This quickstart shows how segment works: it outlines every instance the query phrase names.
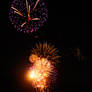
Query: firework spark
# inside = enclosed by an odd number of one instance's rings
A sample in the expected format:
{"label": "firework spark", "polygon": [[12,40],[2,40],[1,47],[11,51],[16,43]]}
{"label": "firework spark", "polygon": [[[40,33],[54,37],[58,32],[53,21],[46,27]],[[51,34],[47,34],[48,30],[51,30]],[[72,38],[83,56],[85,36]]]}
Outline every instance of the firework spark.
{"label": "firework spark", "polygon": [[55,46],[50,46],[50,45],[46,43],[43,44],[39,43],[41,44],[36,44],[36,46],[37,47],[33,48],[32,53],[29,58],[29,60],[32,64],[33,62],[33,66],[29,69],[28,76],[31,81],[33,86],[37,89],[39,89],[40,92],[47,92],[49,91],[45,89],[50,88],[50,80],[52,79],[49,79],[52,75],[54,71],[53,72],[54,68],[54,64],[53,62],[57,61],[60,56],[57,55],[57,51],[58,52],[56,48],[53,47]]}

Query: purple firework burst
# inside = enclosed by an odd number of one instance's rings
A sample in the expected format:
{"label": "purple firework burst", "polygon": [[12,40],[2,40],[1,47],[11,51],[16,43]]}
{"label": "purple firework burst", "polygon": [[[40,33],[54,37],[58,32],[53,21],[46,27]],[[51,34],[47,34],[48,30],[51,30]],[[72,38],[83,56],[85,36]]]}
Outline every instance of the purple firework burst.
{"label": "purple firework burst", "polygon": [[45,0],[14,0],[11,5],[9,13],[9,18],[12,23],[17,30],[18,31],[26,33],[31,33],[38,30],[41,26],[42,27],[47,20],[48,16],[48,10],[45,2],[43,1]]}

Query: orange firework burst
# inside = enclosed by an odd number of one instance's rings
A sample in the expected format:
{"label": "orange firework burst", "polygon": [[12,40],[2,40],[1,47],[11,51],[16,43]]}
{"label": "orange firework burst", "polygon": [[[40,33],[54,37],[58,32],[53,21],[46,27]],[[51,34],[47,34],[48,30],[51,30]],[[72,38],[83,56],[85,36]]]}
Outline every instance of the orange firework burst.
{"label": "orange firework burst", "polygon": [[36,46],[37,47],[33,48],[32,53],[29,58],[29,60],[32,64],[33,62],[33,65],[29,71],[28,76],[31,81],[32,81],[32,85],[37,89],[38,87],[40,90],[40,92],[47,92],[46,88],[49,88],[50,84],[50,81],[48,81],[49,78],[54,71],[53,72],[54,67],[53,62],[58,61],[58,58],[61,56],[58,56],[57,52],[58,52],[56,48],[53,47],[55,46],[52,46],[46,43],[43,44],[39,43],[41,44],[36,44]]}
{"label": "orange firework burst", "polygon": [[29,56],[30,62],[34,62],[35,60],[32,59],[37,59],[37,57],[39,57],[46,58],[46,59],[51,61],[54,62],[58,62],[58,58],[62,57],[57,54],[58,52],[57,48],[55,48],[53,44],[52,47],[50,44],[44,43],[43,44],[39,43],[40,44],[36,44],[35,48],[32,49],[32,53],[30,57]]}

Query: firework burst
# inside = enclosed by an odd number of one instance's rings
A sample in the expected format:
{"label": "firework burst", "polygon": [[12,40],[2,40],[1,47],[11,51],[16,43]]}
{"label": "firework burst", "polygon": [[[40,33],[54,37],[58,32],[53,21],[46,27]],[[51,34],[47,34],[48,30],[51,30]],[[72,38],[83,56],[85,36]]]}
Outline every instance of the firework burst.
{"label": "firework burst", "polygon": [[40,30],[41,27],[44,26],[44,25],[46,22],[48,18],[48,11],[46,2],[43,0],[13,0],[13,2],[11,2],[9,14],[9,18],[11,23],[12,23],[15,29],[17,29],[17,31],[27,33],[29,34],[30,33],[32,34],[34,32]]}
{"label": "firework burst", "polygon": [[[42,43],[44,44],[38,43],[40,44],[36,44],[35,48],[32,49],[32,53],[29,59],[30,59],[31,62],[35,60],[33,60],[34,58],[33,57],[41,57],[39,58],[43,57],[41,58],[46,58],[46,59],[51,61],[55,63],[58,62],[58,58],[62,57],[57,54],[59,51],[57,50],[58,49],[53,46],[55,45],[46,44],[48,43]],[[37,58],[35,58],[35,59],[36,59]],[[32,60],[31,61],[31,59],[32,59]]]}
{"label": "firework burst", "polygon": [[34,65],[29,69],[28,76],[32,83],[33,87],[34,87],[38,90],[36,91],[45,92],[49,92],[49,90],[51,82],[53,82],[54,79],[55,81],[55,75],[57,75],[55,71],[55,67],[54,64],[59,60],[57,59],[61,56],[58,56],[57,51],[58,53],[58,50],[49,44],[45,43],[41,44],[41,43],[37,44],[36,43],[36,47],[32,49],[32,52],[29,58],[29,61]]}

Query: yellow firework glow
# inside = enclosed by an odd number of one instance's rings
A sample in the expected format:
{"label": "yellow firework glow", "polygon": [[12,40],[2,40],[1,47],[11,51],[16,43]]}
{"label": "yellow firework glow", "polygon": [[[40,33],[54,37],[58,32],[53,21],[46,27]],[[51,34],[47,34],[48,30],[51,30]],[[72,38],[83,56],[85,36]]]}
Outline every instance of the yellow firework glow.
{"label": "yellow firework glow", "polygon": [[60,56],[57,55],[57,51],[58,52],[56,48],[53,47],[55,46],[50,46],[49,44],[45,43],[43,44],[36,44],[36,46],[37,47],[33,48],[32,53],[29,58],[29,60],[32,64],[33,62],[33,65],[29,71],[28,76],[32,83],[32,84],[35,88],[39,88],[41,92],[45,92],[45,89],[48,88],[49,84],[48,86],[48,79],[51,74],[52,73],[54,68],[53,64],[55,64],[53,62],[57,61]]}
{"label": "yellow firework glow", "polygon": [[[32,81],[32,84],[36,87],[41,88],[39,89],[43,89],[49,86],[47,84],[47,79],[51,72],[53,68],[53,65],[52,67],[51,62],[44,58],[40,58],[36,61],[35,61],[32,68],[29,72],[29,77]],[[33,54],[32,56],[34,56]]]}

